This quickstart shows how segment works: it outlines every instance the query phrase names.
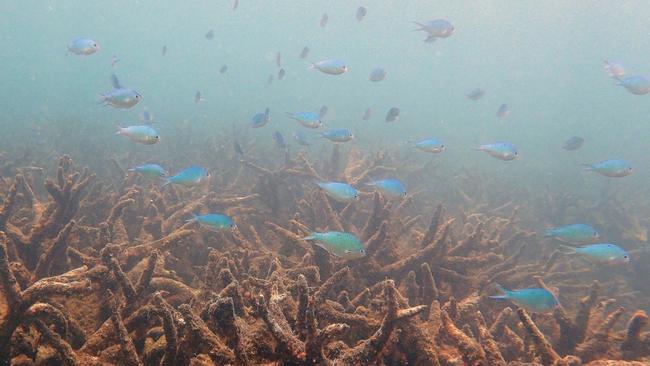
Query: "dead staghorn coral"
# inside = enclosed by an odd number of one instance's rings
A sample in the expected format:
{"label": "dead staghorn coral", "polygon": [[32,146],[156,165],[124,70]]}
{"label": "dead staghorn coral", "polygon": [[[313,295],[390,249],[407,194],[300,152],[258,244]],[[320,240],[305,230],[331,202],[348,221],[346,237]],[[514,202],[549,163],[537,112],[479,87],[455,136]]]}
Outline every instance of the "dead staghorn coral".
{"label": "dead staghorn coral", "polygon": [[[0,180],[2,195],[0,250],[0,357],[2,364],[129,365],[433,365],[563,365],[647,362],[650,346],[646,313],[637,310],[624,328],[623,308],[638,309],[650,299],[642,284],[631,280],[627,272],[614,269],[603,275],[597,269],[556,252],[523,224],[531,219],[512,196],[492,193],[474,184],[475,172],[459,172],[457,185],[437,197],[446,197],[444,206],[422,194],[395,202],[375,192],[363,192],[361,201],[345,204],[330,200],[312,183],[312,179],[340,179],[361,187],[364,180],[390,171],[403,174],[414,192],[425,188],[416,183],[432,172],[384,151],[365,156],[358,150],[335,147],[330,158],[313,162],[306,151],[276,167],[263,158],[241,161],[216,143],[210,147],[233,161],[213,169],[220,172],[207,186],[158,188],[139,177],[126,174],[116,159],[108,180],[96,180],[86,169],[77,174],[70,158],[61,157],[55,180],[46,179],[42,169],[21,169],[14,179]],[[496,282],[512,288],[544,286],[557,293],[563,306],[550,314],[530,314],[487,298]],[[301,239],[311,231],[346,230],[364,240],[367,257],[346,262]],[[216,212],[231,214],[238,226],[231,232],[208,232],[185,221],[191,212]],[[616,208],[606,217],[615,218],[628,237],[632,226]],[[650,259],[639,253],[639,266],[649,265]],[[568,209],[552,206],[548,212],[564,212]]]}

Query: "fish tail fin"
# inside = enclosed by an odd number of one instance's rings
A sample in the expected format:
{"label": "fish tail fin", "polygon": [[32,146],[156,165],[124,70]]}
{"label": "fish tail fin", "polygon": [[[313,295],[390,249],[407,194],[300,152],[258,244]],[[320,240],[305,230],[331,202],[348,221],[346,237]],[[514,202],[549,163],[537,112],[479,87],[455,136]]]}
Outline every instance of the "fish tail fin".
{"label": "fish tail fin", "polygon": [[583,169],[589,171],[593,171],[594,169],[592,165],[591,164],[583,163],[579,165],[585,168]]}
{"label": "fish tail fin", "polygon": [[473,146],[473,150],[478,151],[485,151],[485,147],[481,145],[478,146],[474,147]]}
{"label": "fish tail fin", "polygon": [[98,96],[97,104],[100,104],[106,106],[108,103],[108,97],[104,94],[99,93]]}
{"label": "fish tail fin", "polygon": [[542,235],[544,236],[542,237],[554,237],[555,235],[555,233],[553,228],[548,228],[550,229],[545,229]]}
{"label": "fish tail fin", "polygon": [[160,183],[159,188],[161,189],[170,184],[171,182],[172,181],[168,178],[166,178]]}
{"label": "fish tail fin", "polygon": [[508,297],[508,295],[504,295],[506,294],[502,295],[495,295],[489,296],[489,298],[494,299],[507,299]]}
{"label": "fish tail fin", "polygon": [[118,129],[115,133],[115,135],[123,135],[124,133],[124,128],[118,125],[115,127]]}
{"label": "fish tail fin", "polygon": [[428,43],[432,43],[436,41],[437,37],[433,36],[429,35],[431,36],[429,36],[422,42]]}
{"label": "fish tail fin", "polygon": [[577,252],[576,248],[564,245],[559,245],[558,247],[558,251],[562,254],[569,255],[574,254]]}
{"label": "fish tail fin", "polygon": [[308,70],[311,70],[316,68],[316,67],[315,63],[311,62],[310,63],[308,67]]}
{"label": "fish tail fin", "polygon": [[130,168],[126,170],[129,172],[135,172],[135,168]]}
{"label": "fish tail fin", "polygon": [[196,213],[191,212],[192,218],[191,218],[187,220],[186,219],[186,223],[190,223],[197,222],[198,220],[198,215],[194,214]]}
{"label": "fish tail fin", "polygon": [[415,21],[412,22],[417,25],[419,28],[411,30],[414,31],[421,31],[425,29],[426,27],[422,23]]}
{"label": "fish tail fin", "polygon": [[502,294],[498,295],[495,295],[489,296],[490,298],[495,299],[508,299],[509,297],[509,292],[511,292],[499,284],[497,283],[495,283],[495,288]]}
{"label": "fish tail fin", "polygon": [[293,113],[289,112],[285,112],[286,116],[291,119],[295,119],[295,117]]}
{"label": "fish tail fin", "polygon": [[303,240],[307,241],[311,241],[316,240],[316,238],[313,232],[312,234],[303,238]]}

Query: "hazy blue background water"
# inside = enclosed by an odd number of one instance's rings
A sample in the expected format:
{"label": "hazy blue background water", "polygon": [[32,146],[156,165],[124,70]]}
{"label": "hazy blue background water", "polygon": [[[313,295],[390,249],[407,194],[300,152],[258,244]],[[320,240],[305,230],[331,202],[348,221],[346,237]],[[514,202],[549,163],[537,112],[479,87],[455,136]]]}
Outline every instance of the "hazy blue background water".
{"label": "hazy blue background water", "polygon": [[[569,186],[578,194],[589,192],[596,194],[608,183],[625,192],[642,192],[649,176],[650,96],[635,96],[616,86],[603,69],[603,59],[622,60],[630,74],[650,74],[650,4],[646,1],[365,1],[268,1],[240,0],[239,9],[232,11],[232,1],[75,1],[0,1],[0,121],[5,147],[22,140],[49,144],[59,133],[57,151],[66,152],[61,140],[73,145],[72,131],[82,131],[83,140],[118,155],[136,148],[114,134],[116,125],[134,124],[145,105],[155,116],[162,141],[156,146],[137,148],[153,157],[162,156],[180,127],[205,136],[231,133],[233,123],[246,127],[252,115],[270,106],[273,120],[269,126],[251,132],[257,143],[271,145],[271,133],[279,129],[288,140],[297,126],[283,115],[285,111],[318,110],[323,103],[330,107],[324,128],[350,127],[358,137],[354,143],[366,152],[383,147],[397,150],[405,140],[438,136],[449,149],[439,156],[419,155],[420,160],[440,159],[439,169],[449,170],[449,180],[429,184],[453,184],[453,173],[460,166],[484,172],[510,186],[539,184],[540,189]],[[97,105],[97,94],[111,90],[109,76],[115,71],[123,84],[142,93],[143,101],[131,110],[118,110]],[[632,176],[606,183],[608,179],[581,171],[577,163],[624,157],[636,168]],[[457,32],[449,38],[426,45],[423,32],[413,32],[415,20],[424,21],[437,18],[450,19]],[[518,146],[522,158],[505,163],[471,150],[475,144],[509,140]],[[342,76],[331,76],[307,69],[308,62],[297,57],[304,45],[311,48],[310,61],[336,57],[345,61],[351,70]],[[80,36],[94,37],[103,50],[85,58],[66,53],[68,42]],[[571,154],[559,148],[573,134],[586,138],[585,148]],[[268,75],[276,75],[275,54],[281,51],[288,76],[267,86]],[[384,66],[389,73],[385,81],[371,84],[367,76],[374,66]],[[402,110],[400,121],[386,125],[383,115],[394,105]],[[464,95],[479,85],[488,92],[479,102],[467,100]],[[494,114],[501,103],[507,103],[513,111],[506,120],[498,120]],[[353,14],[361,4],[369,10],[365,19],[358,23]],[[366,107],[373,107],[374,117],[366,122],[360,118]],[[200,89],[206,101],[195,105],[194,94]],[[324,29],[319,24],[323,12],[330,18]],[[213,28],[216,39],[206,41],[204,34]],[[121,59],[114,69],[110,65],[113,53]],[[222,76],[217,70],[226,63],[229,71]],[[201,155],[200,147],[188,146],[194,155]],[[167,56],[161,56],[162,45],[167,45]]]}

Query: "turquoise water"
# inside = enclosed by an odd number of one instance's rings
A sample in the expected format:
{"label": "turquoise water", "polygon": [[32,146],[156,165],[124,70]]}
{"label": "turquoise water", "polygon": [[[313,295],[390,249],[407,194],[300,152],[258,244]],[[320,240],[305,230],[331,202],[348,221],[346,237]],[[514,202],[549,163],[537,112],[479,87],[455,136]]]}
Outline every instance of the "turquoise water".
{"label": "turquoise water", "polygon": [[[242,0],[234,12],[231,1],[176,3],[161,1],[5,1],[0,4],[2,63],[0,70],[2,141],[7,148],[17,141],[35,143],[42,149],[53,148],[82,162],[86,156],[70,145],[80,144],[98,155],[123,156],[128,151],[144,160],[178,153],[180,136],[231,136],[234,127],[245,131],[258,146],[272,145],[271,133],[277,129],[289,140],[297,125],[283,116],[285,111],[317,110],[324,104],[330,107],[322,128],[350,127],[357,137],[354,144],[364,151],[404,148],[404,141],[436,136],[444,141],[448,150],[439,156],[418,156],[413,159],[436,159],[445,179],[431,183],[438,185],[453,184],[453,177],[460,167],[484,173],[514,187],[570,186],[578,194],[590,192],[598,195],[607,180],[581,171],[577,164],[611,158],[626,158],[636,169],[632,176],[610,183],[630,194],[642,189],[648,176],[647,137],[650,133],[648,96],[635,96],[618,87],[603,69],[603,59],[622,60],[630,74],[650,74],[650,40],[646,37],[650,7],[645,1],[598,2],[534,1],[423,1],[315,2]],[[145,106],[155,117],[162,142],[152,147],[136,147],[113,134],[116,125],[134,124]],[[130,110],[120,110],[97,105],[97,95],[110,90],[110,74],[116,73],[123,84],[140,92],[144,100]],[[414,22],[437,18],[446,18],[456,26],[454,35],[427,45],[424,32],[413,32]],[[471,150],[478,144],[508,140],[518,147],[522,158],[507,164]],[[331,76],[307,69],[308,62],[297,57],[304,46],[310,47],[310,61],[339,57],[351,68],[345,75]],[[82,35],[98,40],[103,50],[91,56],[75,56],[65,51],[69,41]],[[250,116],[270,106],[273,122],[263,129],[247,131]],[[558,147],[573,134],[586,138],[585,147],[572,154]],[[268,75],[278,75],[274,57],[280,52],[288,76],[267,86]],[[387,79],[376,84],[367,80],[371,69],[380,65],[388,71]],[[402,110],[399,121],[390,125],[382,121],[387,110],[395,105]],[[463,96],[477,86],[486,90],[486,96],[475,103]],[[505,120],[498,120],[494,113],[503,102],[513,110]],[[368,8],[368,15],[360,23],[353,17],[359,4]],[[360,118],[368,106],[374,110],[372,120],[365,122]],[[323,12],[330,16],[326,28],[318,26]],[[194,104],[194,94],[199,89],[206,101]],[[212,41],[203,37],[210,28],[216,35]],[[112,55],[119,57],[116,67],[111,67]],[[227,74],[219,74],[221,65],[228,65]],[[169,49],[165,57],[160,54],[164,44]]]}

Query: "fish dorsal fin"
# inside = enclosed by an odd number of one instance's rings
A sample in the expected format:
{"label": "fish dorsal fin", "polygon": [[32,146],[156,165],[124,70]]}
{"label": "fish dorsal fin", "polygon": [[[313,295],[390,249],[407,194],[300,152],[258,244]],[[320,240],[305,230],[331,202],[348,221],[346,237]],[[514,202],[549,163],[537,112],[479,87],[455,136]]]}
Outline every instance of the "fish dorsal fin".
{"label": "fish dorsal fin", "polygon": [[144,109],[141,114],[141,119],[144,123],[149,125],[154,123],[153,118],[153,117],[150,112],[146,109]]}
{"label": "fish dorsal fin", "polygon": [[117,77],[115,74],[112,74],[111,77],[111,81],[113,88],[118,89],[122,88]]}

